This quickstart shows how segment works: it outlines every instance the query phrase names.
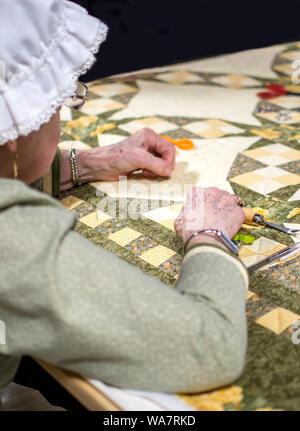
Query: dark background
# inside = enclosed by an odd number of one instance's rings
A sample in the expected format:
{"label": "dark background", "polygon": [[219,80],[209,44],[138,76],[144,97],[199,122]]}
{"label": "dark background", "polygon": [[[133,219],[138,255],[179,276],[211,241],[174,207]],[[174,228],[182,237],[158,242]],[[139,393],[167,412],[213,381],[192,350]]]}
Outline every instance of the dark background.
{"label": "dark background", "polygon": [[271,1],[267,0],[238,1],[224,0],[72,0],[88,9],[89,13],[103,20],[110,28],[107,41],[102,46],[98,55],[99,62],[85,75],[84,80],[88,81],[114,74],[127,72],[143,68],[164,65],[180,61],[185,61],[197,58],[259,47],[300,39],[300,0]]}

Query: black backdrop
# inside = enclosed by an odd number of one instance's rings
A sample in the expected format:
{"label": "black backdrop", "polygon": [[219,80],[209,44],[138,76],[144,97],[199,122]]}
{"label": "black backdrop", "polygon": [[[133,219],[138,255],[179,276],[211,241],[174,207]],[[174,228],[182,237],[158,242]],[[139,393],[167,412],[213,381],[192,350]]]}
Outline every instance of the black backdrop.
{"label": "black backdrop", "polygon": [[89,11],[93,15],[98,17],[108,24],[110,28],[108,39],[101,49],[98,57],[99,61],[86,76],[86,81],[114,74],[196,58],[264,46],[297,39],[300,34],[300,0],[271,1],[267,0],[237,1],[225,0],[75,0]]}

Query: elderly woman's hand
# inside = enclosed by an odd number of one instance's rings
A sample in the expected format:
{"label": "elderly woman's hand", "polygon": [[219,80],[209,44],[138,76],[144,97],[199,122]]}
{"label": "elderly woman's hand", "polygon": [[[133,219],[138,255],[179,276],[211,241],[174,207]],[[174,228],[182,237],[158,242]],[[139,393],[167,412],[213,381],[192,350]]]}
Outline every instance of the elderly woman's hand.
{"label": "elderly woman's hand", "polygon": [[[108,181],[113,181],[118,180],[119,176],[125,176],[136,170],[141,170],[144,175],[148,177],[152,177],[161,176],[165,177],[170,175],[175,165],[175,146],[165,140],[149,128],[145,128],[140,131],[116,144],[111,145],[104,147],[99,147],[84,151],[77,151],[77,162],[80,182],[85,182],[101,180]],[[70,172],[67,173],[69,166],[68,155],[66,151],[62,156],[61,180],[62,190],[73,186],[70,183]]]}
{"label": "elderly woman's hand", "polygon": [[[245,217],[243,210],[237,204],[237,197],[227,192],[214,187],[208,188],[193,187],[188,191],[186,202],[174,223],[175,230],[185,244],[193,233],[205,229],[216,229],[221,231],[231,238],[236,234],[241,227]],[[201,235],[192,239],[189,244],[189,247],[195,243],[204,242],[221,244],[217,239],[207,235]]]}

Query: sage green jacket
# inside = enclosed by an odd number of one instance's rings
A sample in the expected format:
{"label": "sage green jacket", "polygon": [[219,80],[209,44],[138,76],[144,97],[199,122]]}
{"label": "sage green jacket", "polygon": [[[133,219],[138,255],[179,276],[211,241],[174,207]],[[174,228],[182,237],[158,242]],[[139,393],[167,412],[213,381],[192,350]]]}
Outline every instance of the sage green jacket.
{"label": "sage green jacket", "polygon": [[0,183],[0,319],[6,324],[6,344],[0,344],[0,394],[13,378],[22,355],[30,355],[112,385],[129,388],[168,392],[199,392],[230,383],[241,374],[244,364],[247,335],[245,309],[245,299],[248,282],[247,271],[242,263],[221,248],[208,245],[196,246],[189,251],[184,259],[180,277],[175,287],[167,286],[105,250],[95,246],[74,231],[74,218],[56,200],[17,181],[1,178]]}

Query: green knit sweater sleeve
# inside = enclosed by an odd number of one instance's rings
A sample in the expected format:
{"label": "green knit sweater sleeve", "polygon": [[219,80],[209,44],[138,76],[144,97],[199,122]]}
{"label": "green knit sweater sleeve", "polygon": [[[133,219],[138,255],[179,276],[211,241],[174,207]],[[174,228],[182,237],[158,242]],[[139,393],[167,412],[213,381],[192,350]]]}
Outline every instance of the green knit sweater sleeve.
{"label": "green knit sweater sleeve", "polygon": [[186,255],[179,280],[175,287],[167,286],[105,250],[93,245],[73,231],[74,219],[57,202],[14,181],[0,179],[2,194],[0,200],[0,224],[6,228],[0,230],[0,243],[6,245],[1,252],[0,281],[0,318],[7,324],[6,345],[0,345],[0,387],[8,382],[1,367],[4,360],[30,355],[113,385],[129,388],[168,392],[198,392],[230,383],[239,376],[243,368],[246,348],[246,330],[245,299],[248,280],[245,269],[239,261],[217,247],[203,246],[195,248]]}

